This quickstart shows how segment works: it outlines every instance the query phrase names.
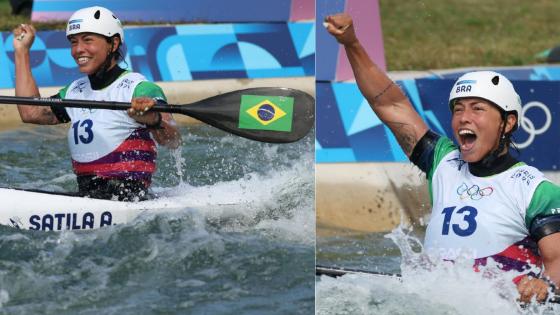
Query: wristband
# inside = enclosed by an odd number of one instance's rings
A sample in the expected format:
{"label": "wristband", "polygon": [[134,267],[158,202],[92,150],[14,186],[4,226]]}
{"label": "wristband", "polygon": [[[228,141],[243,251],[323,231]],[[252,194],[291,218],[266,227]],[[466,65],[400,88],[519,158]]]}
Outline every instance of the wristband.
{"label": "wristband", "polygon": [[162,116],[160,112],[156,112],[157,116],[156,122],[151,124],[145,124],[148,129],[163,129],[162,125],[163,119],[162,121]]}
{"label": "wristband", "polygon": [[547,276],[542,275],[539,279],[543,281],[548,285],[549,289],[546,300],[556,303],[560,302],[558,299],[558,296],[556,295],[557,287],[555,283]]}
{"label": "wristband", "polygon": [[548,285],[551,289],[553,294],[556,292],[557,288],[556,284],[551,280],[550,279],[549,277],[546,276],[539,278],[548,284]]}

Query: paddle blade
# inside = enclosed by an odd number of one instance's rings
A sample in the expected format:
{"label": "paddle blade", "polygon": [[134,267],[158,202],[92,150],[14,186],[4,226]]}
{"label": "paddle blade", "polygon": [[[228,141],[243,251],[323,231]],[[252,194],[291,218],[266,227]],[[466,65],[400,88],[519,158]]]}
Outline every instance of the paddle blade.
{"label": "paddle blade", "polygon": [[313,126],[315,118],[315,102],[313,97],[303,91],[287,88],[265,87],[263,88],[253,88],[225,93],[199,101],[190,105],[181,106],[181,113],[190,116],[215,127],[239,136],[262,142],[279,143],[287,143],[297,141],[305,136]]}

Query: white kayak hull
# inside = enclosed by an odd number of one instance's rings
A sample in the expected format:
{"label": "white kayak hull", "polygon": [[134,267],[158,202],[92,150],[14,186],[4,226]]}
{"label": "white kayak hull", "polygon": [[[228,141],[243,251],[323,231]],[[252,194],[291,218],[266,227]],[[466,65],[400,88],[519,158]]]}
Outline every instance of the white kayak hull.
{"label": "white kayak hull", "polygon": [[22,229],[31,230],[57,231],[64,230],[81,230],[96,229],[108,226],[130,222],[146,211],[155,209],[172,210],[183,209],[187,206],[178,204],[172,200],[159,199],[137,202],[124,202],[77,197],[60,194],[11,189],[5,188],[0,188],[0,224]]}

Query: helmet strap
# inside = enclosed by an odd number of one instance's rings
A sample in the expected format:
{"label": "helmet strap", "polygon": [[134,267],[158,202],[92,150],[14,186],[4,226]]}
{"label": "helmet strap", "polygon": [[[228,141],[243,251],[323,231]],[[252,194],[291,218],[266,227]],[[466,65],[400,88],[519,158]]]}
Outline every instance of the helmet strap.
{"label": "helmet strap", "polygon": [[486,167],[490,167],[493,164],[503,151],[506,145],[507,139],[507,134],[506,136],[505,131],[507,124],[507,114],[504,110],[502,113],[501,111],[501,116],[503,124],[499,137],[499,141],[498,146],[495,150],[491,151],[488,155],[481,160],[482,165]]}
{"label": "helmet strap", "polygon": [[96,77],[100,79],[104,77],[105,73],[107,73],[109,69],[111,66],[112,61],[116,53],[116,50],[114,51],[113,52],[114,44],[111,38],[111,46],[110,51],[107,55],[106,59],[100,68],[94,75]]}

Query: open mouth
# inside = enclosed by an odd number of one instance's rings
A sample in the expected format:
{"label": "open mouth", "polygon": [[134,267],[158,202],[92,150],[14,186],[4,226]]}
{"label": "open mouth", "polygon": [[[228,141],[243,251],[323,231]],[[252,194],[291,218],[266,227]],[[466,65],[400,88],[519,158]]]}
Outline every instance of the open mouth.
{"label": "open mouth", "polygon": [[475,132],[471,130],[467,129],[460,129],[458,133],[459,134],[459,138],[460,146],[461,151],[468,151],[472,149],[474,145],[477,138],[477,136]]}

